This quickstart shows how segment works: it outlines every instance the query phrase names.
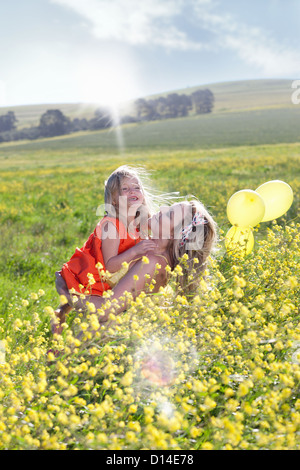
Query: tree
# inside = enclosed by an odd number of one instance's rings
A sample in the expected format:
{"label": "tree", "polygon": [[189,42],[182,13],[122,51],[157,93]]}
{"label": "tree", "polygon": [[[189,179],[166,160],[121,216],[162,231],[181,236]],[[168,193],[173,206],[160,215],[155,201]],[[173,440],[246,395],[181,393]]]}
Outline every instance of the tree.
{"label": "tree", "polygon": [[99,130],[111,127],[113,122],[112,116],[108,110],[104,108],[97,108],[95,112],[95,117],[91,119],[88,123],[89,129],[94,130]]}
{"label": "tree", "polygon": [[195,108],[196,114],[200,114],[209,113],[212,111],[214,104],[214,96],[212,92],[208,89],[204,89],[202,90],[198,90],[193,93],[192,92],[191,98]]}
{"label": "tree", "polygon": [[59,109],[55,109],[53,110],[48,110],[41,116],[40,121],[39,127],[41,136],[46,137],[51,137],[56,136],[63,135],[69,132],[70,128],[70,119],[65,116]]}
{"label": "tree", "polygon": [[139,99],[135,101],[135,106],[138,120],[140,121],[144,121],[153,120],[157,119],[158,117],[153,100],[148,101],[142,98]]}
{"label": "tree", "polygon": [[137,116],[138,120],[145,120],[166,119],[187,116],[189,112],[193,105],[190,97],[183,94],[172,93],[164,97],[160,97],[156,99],[147,100],[143,99],[136,100],[135,104],[136,108]]}
{"label": "tree", "polygon": [[155,100],[155,106],[156,112],[161,120],[167,118],[167,111],[168,113],[167,106],[167,101],[165,97],[159,97],[159,98]]}
{"label": "tree", "polygon": [[188,115],[190,110],[193,108],[193,105],[191,97],[187,95],[183,94],[181,95],[179,95],[178,110],[178,117],[183,117]]}
{"label": "tree", "polygon": [[189,111],[192,107],[192,103],[191,98],[184,94],[180,95],[176,93],[172,93],[172,94],[167,95],[167,104],[169,112],[169,117],[173,118],[178,117],[187,116]]}
{"label": "tree", "polygon": [[175,94],[171,94],[166,97],[161,97],[157,99],[152,101],[154,108],[155,106],[156,112],[159,116],[159,118],[163,119],[176,118],[178,115],[177,104],[178,106],[178,99],[179,95]]}
{"label": "tree", "polygon": [[16,124],[17,120],[14,113],[15,112],[9,111],[7,114],[0,116],[0,132],[8,132],[13,130],[16,129]]}
{"label": "tree", "polygon": [[75,132],[88,130],[89,126],[88,124],[88,120],[85,118],[80,119],[78,118],[74,118],[71,123],[70,130],[70,132]]}

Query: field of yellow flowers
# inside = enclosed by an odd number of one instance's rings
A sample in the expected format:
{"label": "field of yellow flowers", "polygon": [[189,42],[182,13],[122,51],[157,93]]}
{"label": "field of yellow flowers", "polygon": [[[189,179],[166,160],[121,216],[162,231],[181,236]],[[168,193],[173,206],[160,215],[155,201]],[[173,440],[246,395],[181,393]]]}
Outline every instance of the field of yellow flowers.
{"label": "field of yellow flowers", "polygon": [[[170,152],[155,150],[144,154],[132,153],[125,158],[113,155],[98,156],[93,150],[82,156],[75,148],[59,152],[0,152],[1,229],[0,404],[0,449],[32,449],[59,450],[88,449],[133,450],[151,449],[162,450],[300,449],[300,312],[299,308],[300,278],[299,164],[300,144]],[[111,315],[109,325],[101,326],[92,307],[87,315],[71,313],[61,337],[50,335],[50,319],[59,301],[54,285],[54,273],[86,239],[97,221],[96,209],[103,201],[103,183],[108,174],[125,160],[130,164],[143,164],[154,170],[153,181],[160,190],[196,194],[210,210],[220,227],[218,250],[214,254],[194,297],[187,296],[177,285],[180,267],[172,273],[169,285],[157,294],[141,294],[121,316]],[[253,189],[270,179],[282,179],[292,186],[295,197],[293,205],[284,217],[257,227],[255,231],[255,249],[245,258],[225,253],[223,238],[229,226],[226,216],[226,203],[233,192],[247,187]],[[58,357],[46,352],[50,349],[62,352]]]}

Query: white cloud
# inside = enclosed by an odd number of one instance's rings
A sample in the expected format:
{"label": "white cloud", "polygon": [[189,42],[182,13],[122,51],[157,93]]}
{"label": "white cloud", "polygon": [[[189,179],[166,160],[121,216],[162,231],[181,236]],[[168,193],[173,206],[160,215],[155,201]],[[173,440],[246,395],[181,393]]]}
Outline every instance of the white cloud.
{"label": "white cloud", "polygon": [[230,36],[225,36],[224,41],[225,47],[232,49],[243,61],[260,69],[264,76],[289,76],[299,75],[300,67],[300,56],[297,51],[290,50],[286,47],[280,45],[275,42],[269,41],[264,42],[254,37],[250,38],[246,38]]}
{"label": "white cloud", "polygon": [[213,33],[217,47],[219,48],[233,51],[243,62],[255,67],[266,77],[294,75],[299,75],[300,69],[300,55],[298,51],[278,42],[272,37],[271,33],[260,28],[247,25],[237,21],[233,16],[228,14],[223,15],[206,12],[199,5],[196,11],[200,19],[201,18],[203,27]]}
{"label": "white cloud", "polygon": [[[232,15],[224,12],[219,3],[214,0],[49,0],[53,3],[70,8],[87,21],[93,35],[100,40],[115,41],[135,46],[157,46],[172,50],[211,50],[212,54],[221,50],[231,51],[245,63],[256,68],[264,76],[299,75],[300,61],[300,54],[288,45],[284,45],[273,38],[271,33],[258,27],[245,24]],[[184,15],[185,20],[193,25],[194,37],[196,28],[202,38],[205,31],[210,33],[209,41],[198,40],[190,37],[189,29],[177,26]]]}
{"label": "white cloud", "polygon": [[[80,15],[90,23],[93,35],[97,38],[104,40],[120,41],[132,45],[151,45],[162,46],[166,48],[183,50],[192,49],[200,49],[204,46],[200,42],[189,40],[186,33],[174,26],[173,21],[175,17],[180,15],[185,4],[185,0],[75,0],[50,0],[54,3],[68,7]],[[199,0],[206,3],[211,0]]]}

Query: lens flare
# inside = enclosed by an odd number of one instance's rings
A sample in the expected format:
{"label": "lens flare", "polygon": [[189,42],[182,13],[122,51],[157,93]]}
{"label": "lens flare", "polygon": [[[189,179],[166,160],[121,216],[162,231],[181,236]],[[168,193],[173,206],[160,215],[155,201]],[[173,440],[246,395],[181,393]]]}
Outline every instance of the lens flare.
{"label": "lens flare", "polygon": [[152,384],[160,386],[167,386],[171,385],[174,381],[176,377],[175,363],[171,357],[166,352],[162,351],[158,351],[151,355],[147,355],[142,361],[141,366],[141,376],[145,379]]}

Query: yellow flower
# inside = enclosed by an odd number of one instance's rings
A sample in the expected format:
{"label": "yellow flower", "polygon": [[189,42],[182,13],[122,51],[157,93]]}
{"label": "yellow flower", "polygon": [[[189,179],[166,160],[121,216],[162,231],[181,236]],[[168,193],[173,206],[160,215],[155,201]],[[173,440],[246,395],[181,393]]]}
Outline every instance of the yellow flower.
{"label": "yellow flower", "polygon": [[126,372],[124,376],[123,376],[121,380],[121,384],[126,387],[132,384],[133,379],[133,375],[132,372],[128,371],[129,372]]}
{"label": "yellow flower", "polygon": [[208,396],[206,398],[205,396],[204,404],[200,406],[201,410],[204,411],[209,411],[215,408],[217,404],[215,404],[217,403]]}
{"label": "yellow flower", "polygon": [[96,367],[90,367],[89,371],[88,369],[88,373],[91,377],[95,377],[97,373],[97,371]]}
{"label": "yellow flower", "polygon": [[138,441],[137,437],[135,433],[131,431],[127,431],[129,432],[126,432],[125,436],[128,441],[133,443],[138,442]]}
{"label": "yellow flower", "polygon": [[68,303],[68,301],[65,295],[61,295],[59,296],[60,300],[60,305],[64,305]]}
{"label": "yellow flower", "polygon": [[14,325],[14,330],[18,331],[20,328],[21,326],[22,328],[23,323],[18,317],[15,321],[13,327]]}
{"label": "yellow flower", "polygon": [[202,434],[204,432],[200,429],[195,427],[192,427],[190,430],[190,434],[192,438],[196,438]]}
{"label": "yellow flower", "polygon": [[94,275],[91,273],[87,273],[87,277],[89,282],[89,285],[92,285],[96,283],[95,278],[94,280]]}
{"label": "yellow flower", "polygon": [[136,413],[137,409],[137,405],[133,404],[129,406],[128,412],[132,414]]}
{"label": "yellow flower", "polygon": [[69,385],[67,389],[62,392],[65,397],[70,397],[75,396],[78,392],[78,390],[76,386],[72,384],[70,385]]}
{"label": "yellow flower", "polygon": [[54,310],[51,306],[47,306],[44,308],[44,312],[49,315],[54,315]]}
{"label": "yellow flower", "polygon": [[58,413],[57,418],[60,423],[64,425],[68,425],[69,420],[68,419],[67,415],[63,412],[59,412],[61,413]]}
{"label": "yellow flower", "polygon": [[178,275],[178,276],[182,276],[183,275],[183,271],[181,266],[179,265],[177,265],[174,269],[174,273]]}
{"label": "yellow flower", "polygon": [[210,442],[204,442],[201,447],[202,450],[213,450],[214,448],[213,444]]}
{"label": "yellow flower", "polygon": [[246,395],[247,395],[248,391],[249,391],[249,387],[245,383],[241,383],[238,388],[238,395],[242,397]]}
{"label": "yellow flower", "polygon": [[129,421],[128,427],[137,433],[140,433],[141,431],[141,426],[139,422],[135,421],[131,421],[130,423]]}
{"label": "yellow flower", "polygon": [[290,276],[287,281],[287,286],[291,289],[295,289],[298,285],[298,281],[296,277],[297,276]]}
{"label": "yellow flower", "polygon": [[97,434],[96,438],[98,442],[102,444],[106,444],[108,441],[107,435],[102,432],[101,432]]}
{"label": "yellow flower", "polygon": [[94,304],[90,302],[87,301],[86,304],[88,308],[88,311],[92,313],[95,313],[96,312],[96,308]]}
{"label": "yellow flower", "polygon": [[258,367],[254,369],[253,374],[254,379],[255,379],[259,380],[263,378],[264,376],[265,375],[263,370],[259,367]]}

